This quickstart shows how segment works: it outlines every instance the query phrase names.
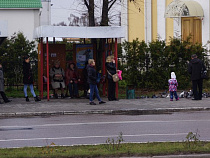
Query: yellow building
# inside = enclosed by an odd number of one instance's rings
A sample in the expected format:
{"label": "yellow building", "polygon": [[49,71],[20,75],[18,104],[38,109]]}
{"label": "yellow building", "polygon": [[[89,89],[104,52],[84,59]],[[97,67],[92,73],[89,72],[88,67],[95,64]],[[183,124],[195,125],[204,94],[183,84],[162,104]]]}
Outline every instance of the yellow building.
{"label": "yellow building", "polygon": [[210,29],[210,23],[209,25],[210,17],[209,9],[210,7],[210,0],[135,0],[130,2],[130,0],[124,0],[122,8],[122,24],[126,29],[126,36],[125,40],[131,41],[137,38],[141,41],[142,40],[149,42],[158,39],[165,40],[169,43],[170,37],[178,37],[184,39],[191,35],[192,39],[191,39],[194,43],[198,42],[204,44],[209,43],[210,35],[209,31]]}

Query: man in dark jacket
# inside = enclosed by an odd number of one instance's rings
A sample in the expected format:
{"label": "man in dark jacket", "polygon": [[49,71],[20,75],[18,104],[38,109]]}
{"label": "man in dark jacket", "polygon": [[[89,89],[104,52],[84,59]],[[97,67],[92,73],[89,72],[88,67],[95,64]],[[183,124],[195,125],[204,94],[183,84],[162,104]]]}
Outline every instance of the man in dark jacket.
{"label": "man in dark jacket", "polygon": [[[188,72],[191,74],[191,78],[193,87],[193,93],[194,97],[193,100],[201,100],[202,98],[202,91],[203,79],[201,77],[201,73],[202,71],[206,71],[206,67],[204,65],[203,61],[199,59],[198,59],[196,54],[193,54],[191,57],[192,59],[189,64],[188,68]],[[198,91],[197,89],[198,86]]]}

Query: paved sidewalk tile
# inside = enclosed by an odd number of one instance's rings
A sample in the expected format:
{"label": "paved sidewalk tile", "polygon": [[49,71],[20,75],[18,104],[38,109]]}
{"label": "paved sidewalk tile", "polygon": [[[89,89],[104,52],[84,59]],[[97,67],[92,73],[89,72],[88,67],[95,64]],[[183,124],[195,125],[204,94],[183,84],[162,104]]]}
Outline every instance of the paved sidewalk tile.
{"label": "paved sidewalk tile", "polygon": [[164,113],[180,111],[185,111],[194,110],[198,111],[205,110],[210,110],[210,98],[203,98],[203,100],[198,101],[194,101],[190,99],[182,98],[178,101],[170,101],[169,98],[157,98],[135,99],[122,99],[118,101],[108,101],[106,97],[102,99],[107,102],[104,104],[100,104],[96,99],[95,102],[98,105],[89,105],[89,99],[71,99],[67,98],[63,99],[51,99],[48,101],[45,99],[39,102],[35,102],[32,98],[30,102],[26,102],[24,98],[12,98],[12,102],[8,103],[0,104],[0,117],[7,117],[22,116],[20,117],[29,116],[50,115],[85,114],[144,114],[149,114]]}

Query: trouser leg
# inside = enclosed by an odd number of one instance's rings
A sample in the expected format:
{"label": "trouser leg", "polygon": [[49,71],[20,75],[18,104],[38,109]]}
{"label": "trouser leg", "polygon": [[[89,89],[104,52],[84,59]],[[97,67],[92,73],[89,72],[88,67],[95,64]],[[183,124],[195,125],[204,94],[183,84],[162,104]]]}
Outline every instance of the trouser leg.
{"label": "trouser leg", "polygon": [[24,89],[23,89],[25,97],[29,96],[27,94],[27,86],[29,85],[25,84],[24,85]]}
{"label": "trouser leg", "polygon": [[8,100],[8,99],[3,91],[0,92],[2,97],[2,98],[4,101],[5,102],[9,101]]}
{"label": "trouser leg", "polygon": [[33,84],[30,84],[30,86],[31,94],[34,96],[32,97],[36,97],[36,95],[34,91]]}
{"label": "trouser leg", "polygon": [[99,95],[99,91],[97,87],[97,85],[94,86],[94,88],[96,97],[100,103],[101,99]]}
{"label": "trouser leg", "polygon": [[198,99],[202,99],[202,92],[203,80],[201,78],[198,82],[198,91],[199,89],[198,95]]}
{"label": "trouser leg", "polygon": [[170,91],[170,99],[173,100],[173,91]]}
{"label": "trouser leg", "polygon": [[197,88],[198,82],[197,80],[193,80],[192,82],[193,86],[193,91],[194,99],[199,99],[198,94]]}

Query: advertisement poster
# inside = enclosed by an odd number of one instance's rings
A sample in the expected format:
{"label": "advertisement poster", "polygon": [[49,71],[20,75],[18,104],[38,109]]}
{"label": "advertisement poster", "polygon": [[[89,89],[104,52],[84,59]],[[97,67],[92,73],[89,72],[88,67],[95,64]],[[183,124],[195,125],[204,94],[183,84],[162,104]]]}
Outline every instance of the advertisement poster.
{"label": "advertisement poster", "polygon": [[80,45],[76,45],[76,59],[77,67],[78,69],[82,69],[85,68],[85,62],[89,60],[89,59],[93,59],[93,45],[89,44],[82,44]]}

